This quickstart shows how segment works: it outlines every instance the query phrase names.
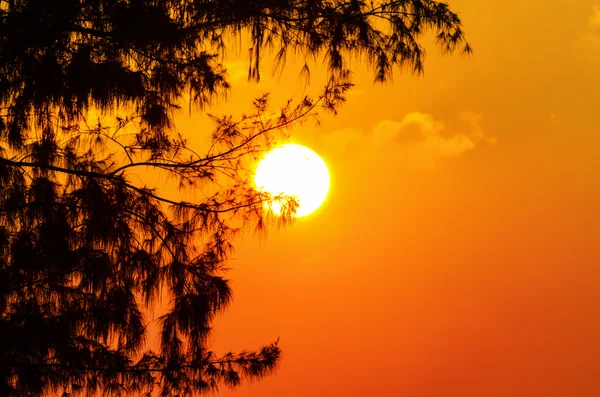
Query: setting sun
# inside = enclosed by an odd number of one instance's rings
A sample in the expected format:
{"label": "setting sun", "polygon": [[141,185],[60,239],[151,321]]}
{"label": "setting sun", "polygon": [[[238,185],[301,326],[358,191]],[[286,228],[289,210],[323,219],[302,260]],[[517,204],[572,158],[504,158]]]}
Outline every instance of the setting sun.
{"label": "setting sun", "polygon": [[[258,189],[273,195],[284,195],[293,197],[298,201],[297,217],[305,216],[315,211],[323,202],[328,194],[330,179],[327,166],[317,153],[306,147],[296,144],[286,144],[272,150],[266,154],[257,167],[255,178],[255,183]],[[275,214],[280,214],[280,203],[276,201],[268,204]]]}

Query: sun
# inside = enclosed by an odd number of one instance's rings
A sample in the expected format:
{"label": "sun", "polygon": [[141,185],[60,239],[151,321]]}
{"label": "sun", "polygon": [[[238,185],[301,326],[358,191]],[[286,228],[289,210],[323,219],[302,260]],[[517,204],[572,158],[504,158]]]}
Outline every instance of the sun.
{"label": "sun", "polygon": [[[318,154],[306,147],[296,144],[285,144],[275,148],[266,154],[257,167],[254,181],[258,190],[269,193],[275,196],[282,195],[294,197],[298,203],[296,216],[301,217],[314,212],[324,201],[328,193],[330,185],[330,176],[327,166]],[[281,204],[276,201],[268,204],[275,214],[280,214]]]}

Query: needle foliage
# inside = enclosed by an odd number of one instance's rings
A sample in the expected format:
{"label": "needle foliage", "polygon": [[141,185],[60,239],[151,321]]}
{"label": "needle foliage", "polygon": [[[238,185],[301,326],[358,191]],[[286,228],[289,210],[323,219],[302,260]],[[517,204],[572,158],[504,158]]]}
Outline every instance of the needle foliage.
{"label": "needle foliage", "polygon": [[[351,85],[348,61],[354,56],[371,66],[375,81],[389,81],[394,70],[422,73],[424,52],[421,42],[424,32],[432,32],[443,52],[471,52],[463,36],[460,18],[443,2],[423,0],[1,0],[0,5],[0,336],[0,396],[12,397],[52,395],[126,395],[159,393],[163,396],[188,396],[217,390],[220,385],[232,386],[273,373],[279,363],[280,351],[276,342],[253,351],[215,355],[206,344],[214,317],[232,300],[224,269],[237,226],[249,222],[260,228],[265,226],[264,200],[272,199],[252,189],[243,161],[267,148],[274,133],[314,115],[320,109],[335,112]],[[211,147],[199,154],[178,133],[172,118],[185,99],[198,112],[230,89],[223,61],[228,47],[237,40],[249,41],[249,80],[260,80],[261,61],[268,56],[277,68],[283,67],[288,55],[306,60],[305,73],[311,60],[322,61],[330,80],[320,96],[289,103],[277,112],[268,111],[267,96],[255,100],[252,113],[237,118],[216,116]],[[210,194],[188,201],[157,188],[141,176],[160,172],[179,182],[180,190],[205,188]],[[163,299],[164,311],[158,322],[150,324],[145,315]],[[160,343],[147,342],[148,328],[158,329]],[[290,220],[295,207],[292,199],[281,219]]]}

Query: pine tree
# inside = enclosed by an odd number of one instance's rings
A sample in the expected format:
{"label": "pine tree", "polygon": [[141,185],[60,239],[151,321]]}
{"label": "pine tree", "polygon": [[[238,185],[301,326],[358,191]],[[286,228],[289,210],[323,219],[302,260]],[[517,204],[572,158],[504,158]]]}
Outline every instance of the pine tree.
{"label": "pine tree", "polygon": [[[320,108],[335,112],[351,85],[348,59],[359,56],[372,67],[375,81],[387,81],[395,68],[420,73],[423,69],[422,33],[432,31],[443,52],[470,52],[458,17],[442,1],[414,0],[0,0],[0,383],[0,396],[75,395],[100,392],[116,395],[141,394],[159,390],[162,396],[186,396],[216,390],[219,385],[235,386],[245,379],[258,379],[276,370],[281,350],[275,342],[255,351],[217,356],[206,347],[213,317],[231,301],[231,291],[223,270],[237,226],[250,223],[260,228],[265,226],[264,201],[274,199],[252,189],[243,161],[264,150],[275,132],[308,118]],[[223,62],[228,44],[236,37],[251,40],[249,79],[260,80],[261,58],[272,53],[277,66],[283,68],[288,52],[304,59],[324,59],[330,79],[321,96],[288,104],[274,117],[268,109],[267,96],[255,100],[253,113],[240,117],[214,117],[213,143],[205,153],[196,153],[178,133],[172,119],[186,97],[194,109],[201,110],[229,89]],[[133,177],[141,169],[165,173],[179,182],[181,190],[207,185],[213,193],[192,202],[169,196]],[[159,319],[160,345],[152,351],[146,343],[148,322],[143,314],[163,297],[169,299],[168,311]],[[292,219],[295,203],[287,199],[281,222]],[[102,122],[90,118],[91,110],[103,114]]]}

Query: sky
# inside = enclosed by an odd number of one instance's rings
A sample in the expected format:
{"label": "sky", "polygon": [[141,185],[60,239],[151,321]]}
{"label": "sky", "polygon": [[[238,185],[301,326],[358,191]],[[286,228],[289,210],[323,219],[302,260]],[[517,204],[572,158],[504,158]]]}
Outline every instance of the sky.
{"label": "sky", "polygon": [[[337,117],[324,116],[320,126],[308,123],[292,131],[290,141],[308,146],[320,154],[329,166],[332,182],[329,197],[319,210],[288,227],[260,236],[248,229],[235,242],[236,250],[229,264],[235,302],[217,320],[211,346],[216,352],[250,350],[279,339],[284,358],[276,374],[233,391],[222,389],[221,397],[361,397],[366,396],[443,397],[588,397],[600,395],[600,132],[598,117],[600,98],[600,2],[596,0],[510,0],[499,2],[476,0],[449,0],[451,8],[459,14],[474,52],[471,57],[443,56],[429,44],[424,76],[396,75],[392,83],[374,86],[370,72],[358,63],[355,69],[355,87]],[[261,83],[247,83],[245,51],[227,58],[234,86],[228,100],[210,108],[212,113],[248,111],[252,97],[270,90],[275,105],[305,90],[297,81],[299,65],[289,64],[281,78],[264,71]],[[202,115],[182,115],[177,125],[184,133],[195,134],[203,130]]]}

